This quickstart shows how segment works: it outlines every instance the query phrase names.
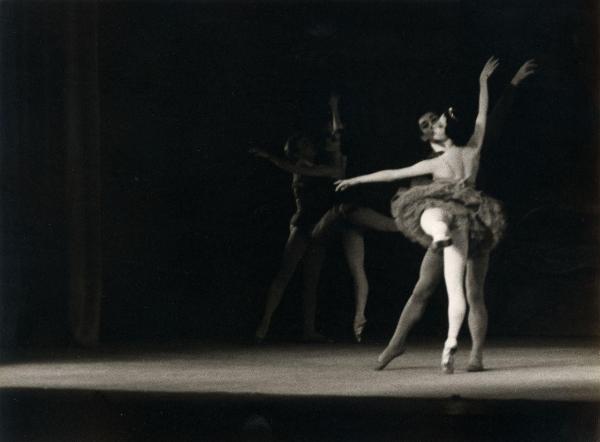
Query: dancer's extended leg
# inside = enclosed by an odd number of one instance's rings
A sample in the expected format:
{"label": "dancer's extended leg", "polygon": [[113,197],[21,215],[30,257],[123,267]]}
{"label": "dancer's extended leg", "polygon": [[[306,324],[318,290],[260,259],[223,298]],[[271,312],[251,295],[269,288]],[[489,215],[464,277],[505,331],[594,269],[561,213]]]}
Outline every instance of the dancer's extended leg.
{"label": "dancer's extended leg", "polygon": [[369,287],[364,265],[364,239],[362,233],[355,229],[345,229],[342,238],[346,259],[353,279],[355,302],[355,315],[353,323],[353,327],[355,338],[359,343],[362,338],[362,333],[366,324],[365,311],[367,302]]}
{"label": "dancer's extended leg", "polygon": [[318,241],[326,241],[340,227],[341,223],[349,223],[358,226],[378,231],[389,232],[399,232],[392,218],[369,208],[355,206],[351,204],[339,204],[328,210],[314,227],[311,233],[311,239]]}
{"label": "dancer's extended leg", "polygon": [[264,339],[268,331],[273,313],[279,305],[284,291],[293,275],[298,264],[305,252],[308,242],[307,236],[295,227],[293,227],[288,238],[284,251],[281,265],[279,270],[268,290],[265,308],[263,316],[255,335],[258,340]]}
{"label": "dancer's extended leg", "polygon": [[363,207],[358,207],[348,210],[344,215],[346,220],[358,226],[365,227],[373,230],[387,232],[398,232],[398,230],[393,219],[393,218],[384,215],[372,209]]}
{"label": "dancer's extended leg", "polygon": [[411,295],[401,313],[396,329],[385,350],[379,355],[378,360],[377,370],[381,370],[391,362],[395,357],[399,356],[404,352],[407,336],[411,329],[420,319],[428,302],[438,285],[443,279],[443,255],[432,250],[428,249],[424,256],[420,267],[419,278],[415,286]]}
{"label": "dancer's extended leg", "polygon": [[484,296],[484,286],[489,263],[489,252],[475,257],[469,258],[467,262],[466,285],[466,295],[469,306],[468,320],[468,324],[472,342],[472,347],[467,370],[470,371],[479,371],[483,370],[483,348],[487,331],[488,316]]}

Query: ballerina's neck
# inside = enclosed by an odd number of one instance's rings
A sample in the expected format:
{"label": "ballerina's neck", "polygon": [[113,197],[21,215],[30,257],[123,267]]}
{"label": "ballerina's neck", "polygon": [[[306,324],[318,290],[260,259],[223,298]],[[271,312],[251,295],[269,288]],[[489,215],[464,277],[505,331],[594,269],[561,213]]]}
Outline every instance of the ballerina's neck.
{"label": "ballerina's neck", "polygon": [[448,150],[450,148],[455,146],[455,145],[452,139],[448,138],[443,141],[435,142],[430,142],[431,148],[436,152],[440,152]]}

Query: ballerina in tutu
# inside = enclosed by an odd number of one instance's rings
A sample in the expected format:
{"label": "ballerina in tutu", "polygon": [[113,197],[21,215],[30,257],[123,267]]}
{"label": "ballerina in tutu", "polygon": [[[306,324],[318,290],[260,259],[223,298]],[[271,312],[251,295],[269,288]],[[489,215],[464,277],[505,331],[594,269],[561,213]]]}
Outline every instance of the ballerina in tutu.
{"label": "ballerina in tutu", "polygon": [[418,185],[400,194],[393,203],[393,212],[397,226],[409,239],[433,250],[443,249],[444,277],[448,295],[448,332],[441,358],[442,371],[449,374],[454,373],[454,356],[457,349],[457,338],[466,313],[465,279],[469,277],[467,263],[469,252],[477,254],[478,250],[491,250],[499,242],[505,227],[505,219],[501,204],[496,200],[478,191],[474,188],[486,126],[488,105],[488,78],[498,67],[498,60],[492,57],[486,63],[480,75],[479,107],[473,134],[464,147],[456,146],[445,134],[447,115],[438,117],[432,113],[425,114],[419,121],[421,129],[431,137],[433,150],[443,150],[444,154],[417,163],[409,167],[392,170],[387,170],[343,180],[336,181],[336,190],[340,191],[359,184],[379,182],[387,182],[429,174],[434,178],[430,184]]}
{"label": "ballerina in tutu", "polygon": [[[394,359],[404,353],[408,334],[414,325],[419,321],[430,298],[443,278],[443,255],[428,248],[421,262],[418,280],[405,306],[402,311],[395,330],[387,346],[378,358],[376,370],[382,370]],[[487,311],[484,299],[484,286],[489,260],[489,250],[480,247],[478,252],[471,247],[467,261],[466,293],[469,306],[468,323],[472,344],[467,371],[483,371],[483,350],[487,329]],[[534,60],[528,60],[518,69],[490,114],[487,121],[484,143],[484,151],[493,148],[499,143],[502,127],[512,106],[518,86],[527,78],[535,72],[537,65]],[[437,140],[432,138],[433,134],[429,125],[422,125],[423,141],[431,143],[432,147],[439,147],[438,142],[446,138],[445,134],[438,134]],[[391,202],[396,218],[401,214],[395,212],[395,199]],[[432,150],[432,156],[442,155],[443,149],[436,152]],[[398,198],[402,191],[398,190]]]}

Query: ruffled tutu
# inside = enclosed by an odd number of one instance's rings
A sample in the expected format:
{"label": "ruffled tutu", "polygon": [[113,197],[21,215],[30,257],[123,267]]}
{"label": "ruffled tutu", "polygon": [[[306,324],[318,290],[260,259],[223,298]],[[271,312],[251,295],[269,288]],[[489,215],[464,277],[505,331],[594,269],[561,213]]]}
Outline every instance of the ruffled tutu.
{"label": "ruffled tutu", "polygon": [[420,225],[420,219],[423,211],[429,208],[441,208],[451,215],[450,229],[469,227],[469,254],[474,255],[493,249],[501,239],[506,226],[506,220],[501,202],[486,195],[463,182],[454,183],[442,182],[434,182],[426,185],[418,185],[408,189],[402,188],[398,190],[391,202],[391,212],[400,231],[410,240],[418,243],[427,249],[431,244],[432,238],[423,231]]}

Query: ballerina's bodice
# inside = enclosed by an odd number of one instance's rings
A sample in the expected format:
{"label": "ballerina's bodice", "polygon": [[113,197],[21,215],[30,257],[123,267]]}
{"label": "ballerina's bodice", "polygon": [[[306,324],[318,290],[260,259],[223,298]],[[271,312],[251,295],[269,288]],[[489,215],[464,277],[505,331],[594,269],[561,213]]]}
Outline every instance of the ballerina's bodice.
{"label": "ballerina's bodice", "polygon": [[480,150],[468,147],[451,147],[443,154],[438,157],[439,161],[438,166],[433,173],[433,179],[435,182],[454,183],[463,183],[469,186],[474,186],[479,166]]}

